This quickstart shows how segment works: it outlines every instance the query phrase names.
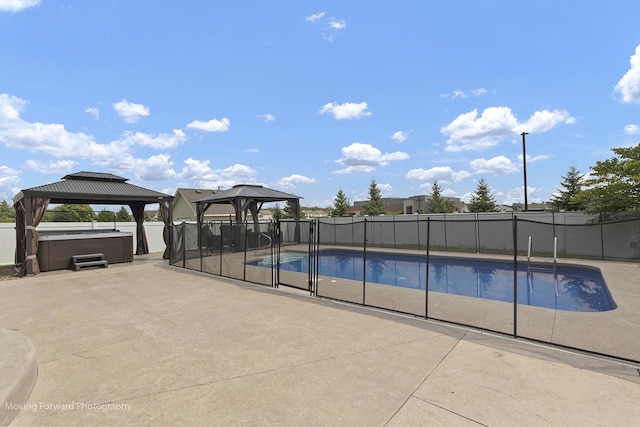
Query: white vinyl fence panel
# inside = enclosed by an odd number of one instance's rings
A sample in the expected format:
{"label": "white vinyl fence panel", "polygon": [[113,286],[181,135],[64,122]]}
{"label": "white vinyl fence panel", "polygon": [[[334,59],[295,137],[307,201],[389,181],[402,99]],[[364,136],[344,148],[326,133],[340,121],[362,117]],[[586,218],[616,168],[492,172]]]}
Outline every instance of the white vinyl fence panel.
{"label": "white vinyl fence panel", "polygon": [[[55,223],[49,222],[42,223],[37,227],[38,231],[73,231],[96,230],[113,230],[115,224],[115,229],[122,232],[129,232],[133,234],[133,248],[134,254],[136,249],[136,222],[119,222],[115,223],[103,222],[70,222],[66,223],[60,222]],[[15,261],[15,250],[16,244],[15,223],[0,223],[0,265],[12,265]],[[163,252],[165,248],[163,237],[164,222],[145,222],[144,224],[150,253]]]}

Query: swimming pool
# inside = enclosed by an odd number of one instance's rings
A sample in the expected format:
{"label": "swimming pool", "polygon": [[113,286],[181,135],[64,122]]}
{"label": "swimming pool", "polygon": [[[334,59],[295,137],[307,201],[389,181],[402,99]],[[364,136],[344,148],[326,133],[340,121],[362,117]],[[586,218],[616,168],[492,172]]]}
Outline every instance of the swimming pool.
{"label": "swimming pool", "polygon": [[[615,310],[616,305],[599,270],[593,268],[558,264],[555,270],[552,264],[529,264],[520,261],[517,269],[518,303],[561,310],[591,312]],[[426,282],[426,256],[390,253],[368,252],[366,256],[366,272],[363,266],[363,252],[330,249],[318,251],[318,275],[360,281],[366,277],[367,282],[424,290]],[[431,256],[429,264],[429,291],[508,302],[513,302],[513,262],[505,261]],[[309,258],[307,253],[286,252],[281,254],[280,270],[308,273]],[[261,261],[253,261],[253,265],[271,266],[271,261],[265,258]]]}

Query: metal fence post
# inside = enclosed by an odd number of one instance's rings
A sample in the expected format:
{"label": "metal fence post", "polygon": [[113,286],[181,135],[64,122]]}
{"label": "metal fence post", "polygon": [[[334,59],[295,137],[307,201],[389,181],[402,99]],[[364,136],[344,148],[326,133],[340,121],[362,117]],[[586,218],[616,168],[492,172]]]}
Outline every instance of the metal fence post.
{"label": "metal fence post", "polygon": [[185,236],[186,236],[185,230],[186,222],[183,221],[181,225],[182,225],[182,254],[183,264],[183,268],[186,268],[186,240]]}
{"label": "metal fence post", "polygon": [[367,218],[364,218],[364,225],[363,248],[363,285],[362,283],[363,289],[363,299],[362,304],[365,305],[366,297],[366,265],[367,243]]}
{"label": "metal fence post", "polygon": [[601,246],[601,259],[604,260],[605,258],[604,241],[603,224],[604,223],[600,222],[600,228]]}
{"label": "metal fence post", "polygon": [[314,224],[313,220],[309,222],[308,247],[308,266],[307,264],[308,272],[308,278],[307,276],[308,283],[308,290],[310,293],[310,295],[313,295],[313,279],[312,281],[313,274],[312,267],[314,262],[312,258],[314,252],[313,248],[314,238]]}
{"label": "metal fence post", "polygon": [[430,240],[430,219],[431,218],[427,217],[427,231],[426,254],[426,267],[425,290],[425,319],[428,319],[428,314],[429,292],[429,269],[430,253],[429,249],[430,245],[429,238]]}
{"label": "metal fence post", "polygon": [[475,214],[475,220],[476,248],[476,253],[480,254],[479,245],[479,219],[477,211]]}
{"label": "metal fence post", "polygon": [[517,287],[517,216],[513,216],[513,240],[514,250],[513,273],[513,284],[514,306],[514,313],[513,317],[514,325],[513,334],[514,338],[517,338],[517,300],[518,296]]}

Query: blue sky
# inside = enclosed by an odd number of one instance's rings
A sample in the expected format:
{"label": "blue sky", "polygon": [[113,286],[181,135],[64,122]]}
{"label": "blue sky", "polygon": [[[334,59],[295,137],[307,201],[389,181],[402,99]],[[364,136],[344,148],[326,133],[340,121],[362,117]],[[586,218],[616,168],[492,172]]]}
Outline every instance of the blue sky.
{"label": "blue sky", "polygon": [[407,197],[430,193],[435,180],[446,194],[467,201],[483,177],[499,203],[524,202],[521,132],[526,132],[528,203],[549,200],[573,163],[585,174],[596,161],[612,158],[611,148],[640,144],[640,1],[440,1],[232,1],[172,1],[0,0],[0,200],[9,200],[18,190],[57,181],[66,174],[86,170],[112,173],[129,178],[133,184],[172,194],[177,187],[226,189],[237,184],[259,184],[301,196],[303,206],[330,206],[341,188],[351,201],[367,199],[370,180],[375,179],[385,197]]}

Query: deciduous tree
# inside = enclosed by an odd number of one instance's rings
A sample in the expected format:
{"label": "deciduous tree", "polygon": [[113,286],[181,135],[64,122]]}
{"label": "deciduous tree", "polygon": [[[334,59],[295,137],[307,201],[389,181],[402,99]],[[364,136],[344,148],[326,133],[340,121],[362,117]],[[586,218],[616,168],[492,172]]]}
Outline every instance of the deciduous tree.
{"label": "deciduous tree", "polygon": [[572,199],[574,203],[583,203],[586,212],[620,212],[640,209],[640,144],[633,147],[619,148],[612,149],[616,156],[608,160],[596,162],[596,165],[591,167],[591,172],[589,176],[584,182],[585,189]]}
{"label": "deciduous tree", "polygon": [[43,221],[48,222],[90,222],[98,218],[92,208],[88,205],[78,204],[63,204],[47,211],[44,216]]}

